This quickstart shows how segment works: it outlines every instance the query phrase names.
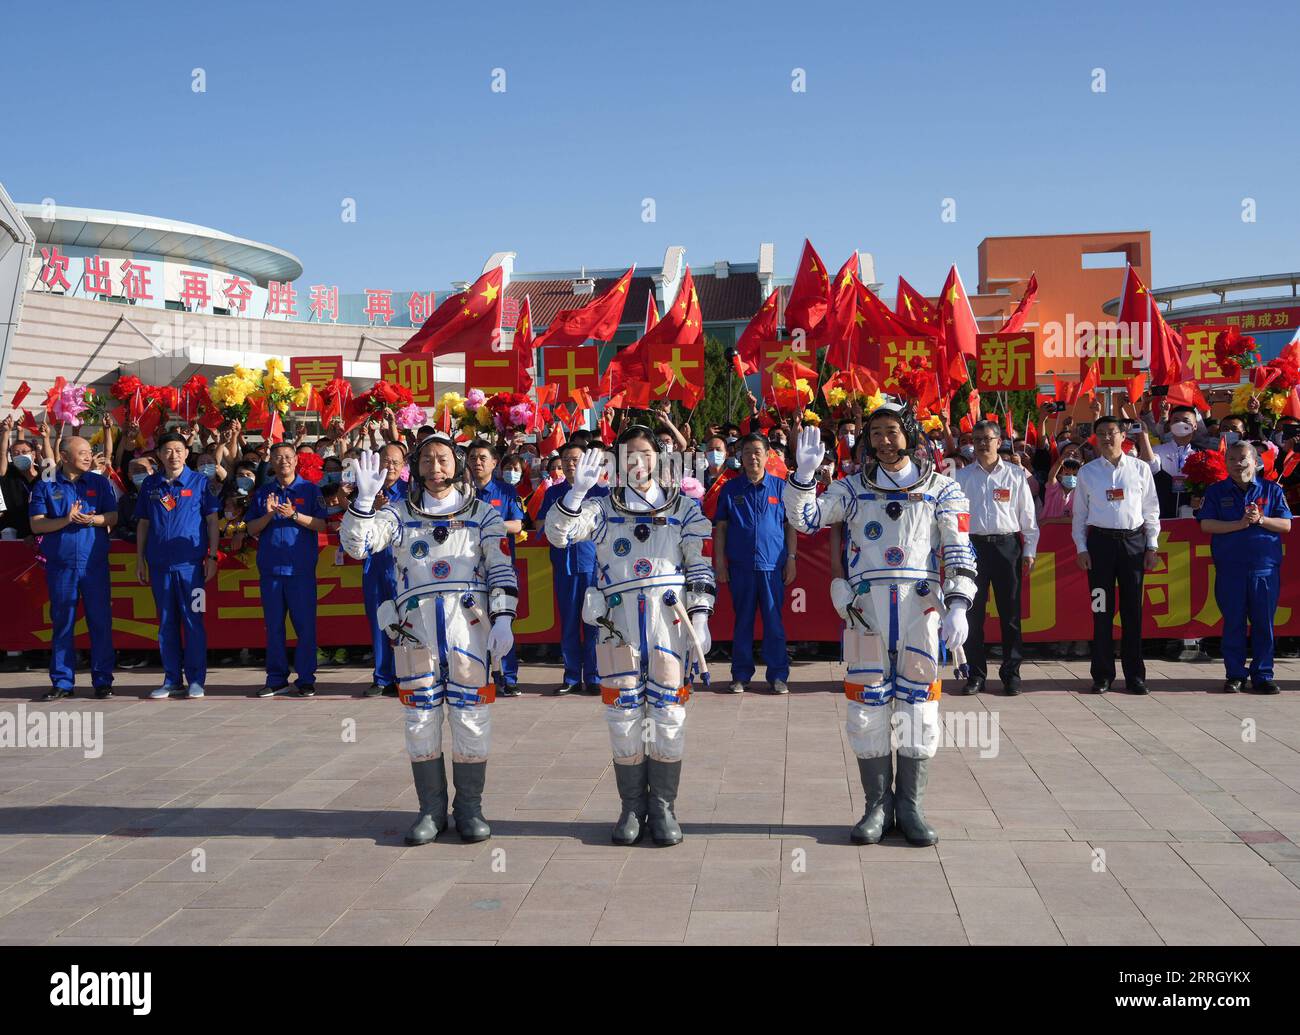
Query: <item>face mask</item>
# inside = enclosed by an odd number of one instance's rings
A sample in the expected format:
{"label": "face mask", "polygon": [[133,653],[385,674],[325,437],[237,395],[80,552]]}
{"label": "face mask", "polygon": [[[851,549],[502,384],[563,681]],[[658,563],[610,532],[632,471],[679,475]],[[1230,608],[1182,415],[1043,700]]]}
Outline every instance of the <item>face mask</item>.
{"label": "face mask", "polygon": [[1229,431],[1225,433],[1226,444],[1231,445],[1239,441],[1240,435],[1234,431]]}
{"label": "face mask", "polygon": [[959,452],[961,456],[969,460],[973,458],[974,454],[974,449],[973,445],[965,445],[960,447]]}
{"label": "face mask", "polygon": [[138,472],[131,475],[131,481],[137,489],[142,486],[143,482],[148,478],[148,473]]}
{"label": "face mask", "polygon": [[730,435],[726,437],[727,444],[733,444],[737,442],[737,436]]}
{"label": "face mask", "polygon": [[715,467],[721,467],[727,456],[724,451],[718,450],[711,450],[706,454],[711,465]]}
{"label": "face mask", "polygon": [[199,467],[199,472],[205,477],[210,479],[215,477],[216,469],[216,464],[204,464]]}
{"label": "face mask", "polygon": [[662,452],[666,454],[673,452],[673,444],[670,442],[661,442],[660,445]]}
{"label": "face mask", "polygon": [[28,454],[20,454],[13,457],[13,463],[19,471],[25,472],[32,468],[32,457]]}
{"label": "face mask", "polygon": [[250,477],[244,476],[236,478],[236,485],[238,490],[242,493],[246,493],[250,492],[254,484],[254,479]]}
{"label": "face mask", "polygon": [[1062,475],[1060,481],[1062,488],[1068,491],[1072,491],[1077,486],[1077,476],[1073,475]]}
{"label": "face mask", "polygon": [[726,466],[731,469],[740,469],[741,463],[738,457],[729,457],[726,462]]}
{"label": "face mask", "polygon": [[771,448],[780,450],[785,448],[785,444],[784,439],[770,439]]}
{"label": "face mask", "polygon": [[327,515],[334,515],[340,513],[346,509],[343,505],[332,505],[324,508]]}
{"label": "face mask", "polygon": [[519,483],[521,479],[521,471],[511,469],[503,472],[503,479],[505,483],[513,486]]}
{"label": "face mask", "polygon": [[323,475],[320,483],[322,487],[327,488],[335,487],[341,484],[341,474],[332,473]]}
{"label": "face mask", "polygon": [[1194,429],[1192,425],[1185,421],[1178,421],[1170,424],[1170,430],[1174,435],[1182,437],[1191,435]]}
{"label": "face mask", "polygon": [[849,433],[843,436],[845,442],[848,448],[852,448],[855,443],[855,434]]}

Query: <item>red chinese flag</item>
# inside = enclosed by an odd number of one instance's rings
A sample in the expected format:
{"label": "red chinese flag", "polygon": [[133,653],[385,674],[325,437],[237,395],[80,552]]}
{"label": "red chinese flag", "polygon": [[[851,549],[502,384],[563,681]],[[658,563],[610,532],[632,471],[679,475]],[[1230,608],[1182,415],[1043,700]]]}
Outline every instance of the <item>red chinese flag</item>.
{"label": "red chinese flag", "polygon": [[973,431],[973,422],[971,418],[971,414],[963,415],[959,422],[959,430],[964,433],[969,433]]}
{"label": "red chinese flag", "polygon": [[23,400],[26,398],[30,391],[30,385],[24,380],[16,391],[11,403],[11,408],[18,408]]}
{"label": "red chinese flag", "polygon": [[57,376],[51,388],[47,390],[47,396],[44,404],[47,420],[54,421],[54,407],[62,392],[67,385],[66,379],[61,376]]}
{"label": "red chinese flag", "polygon": [[426,354],[437,356],[451,353],[490,349],[498,342],[500,334],[504,269],[496,267],[478,278],[469,289],[451,296],[438,306],[421,327],[399,350],[403,353]]}
{"label": "red chinese flag", "polygon": [[[673,304],[666,310],[660,321],[633,346],[656,344],[694,344],[703,341],[702,316],[698,295],[689,265],[687,267]],[[630,351],[625,349],[620,357]]]}
{"label": "red chinese flag", "polygon": [[1145,389],[1146,377],[1145,372],[1139,372],[1127,382],[1126,390],[1128,399],[1131,402],[1137,400],[1143,393]]}
{"label": "red chinese flag", "polygon": [[[1281,415],[1300,419],[1300,389],[1293,388],[1289,394],[1285,405]],[[1295,458],[1300,457],[1300,453],[1293,453],[1292,458],[1288,461],[1293,467]]]}
{"label": "red chinese flag", "polygon": [[539,406],[552,405],[558,400],[559,385],[553,382],[548,382],[538,387],[537,396]]}
{"label": "red chinese flag", "polygon": [[25,429],[33,433],[39,433],[39,425],[30,411],[24,408],[22,412],[21,426]]}
{"label": "red chinese flag", "polygon": [[938,338],[941,334],[939,311],[926,297],[910,285],[904,278],[900,275],[896,295],[896,302],[893,315],[906,325],[906,330],[901,333],[916,334]]}
{"label": "red chinese flag", "polygon": [[625,404],[629,407],[643,409],[649,408],[652,390],[650,383],[646,381],[629,381],[625,389]]}
{"label": "red chinese flag", "polygon": [[1183,358],[1187,351],[1180,335],[1169,327],[1134,268],[1128,264],[1118,317],[1119,323],[1140,328],[1138,332],[1148,338],[1150,349],[1150,370],[1153,386],[1172,385],[1185,379],[1186,370]]}
{"label": "red chinese flag", "polygon": [[269,421],[269,415],[264,395],[256,395],[248,398],[249,410],[245,425],[251,428],[266,428]]}
{"label": "red chinese flag", "polygon": [[1015,439],[1015,428],[1010,410],[1007,410],[1004,415],[1006,435],[1008,439]]}
{"label": "red chinese flag", "polygon": [[807,238],[786,305],[784,323],[788,335],[793,336],[795,329],[803,329],[807,343],[815,342],[830,301],[830,282],[826,267]]}
{"label": "red chinese flag", "polygon": [[580,345],[590,339],[605,341],[612,340],[621,320],[635,266],[621,276],[610,289],[581,308],[560,311],[551,322],[546,331],[536,342],[536,348],[551,345]]}
{"label": "red chinese flag", "polygon": [[778,337],[778,314],[779,290],[774,290],[756,313],[738,339],[735,347],[736,357],[741,362],[736,371],[742,378],[758,369],[761,343],[774,340]]}
{"label": "red chinese flag", "polygon": [[607,414],[603,413],[598,423],[598,430],[600,439],[606,445],[611,447],[614,443],[616,438],[611,420]]}
{"label": "red chinese flag", "polygon": [[267,440],[273,444],[283,441],[284,437],[284,426],[278,410],[272,408],[265,430]]}
{"label": "red chinese flag", "polygon": [[967,399],[968,405],[974,422],[981,419],[981,394],[976,390],[971,390]]}
{"label": "red chinese flag", "polygon": [[[1100,358],[1095,358],[1087,367],[1072,398],[1078,398],[1086,393],[1089,398],[1093,397],[1094,389],[1098,387],[1100,382]],[[1083,362],[1087,362],[1086,357]]]}
{"label": "red chinese flag", "polygon": [[1040,439],[1037,427],[1032,420],[1027,420],[1025,435],[1024,440],[1027,445],[1036,446]]}
{"label": "red chinese flag", "polygon": [[553,424],[551,433],[539,443],[539,454],[544,457],[558,451],[564,443],[565,439],[561,425],[558,421]]}
{"label": "red chinese flag", "polygon": [[1016,308],[1009,316],[1000,329],[999,333],[1013,333],[1022,330],[1027,318],[1029,308],[1035,300],[1038,288],[1038,284],[1035,273],[1031,273],[1026,289]]}
{"label": "red chinese flag", "polygon": [[856,250],[841,267],[834,280],[830,282],[826,315],[822,322],[816,339],[810,339],[814,345],[828,344],[827,362],[839,369],[846,367],[852,362],[851,339],[857,326],[855,320],[857,305],[855,283],[860,282],[860,263]]}
{"label": "red chinese flag", "polygon": [[164,412],[156,405],[147,405],[139,420],[139,434],[146,440],[152,438],[155,431],[164,419]]}
{"label": "red chinese flag", "polygon": [[1195,380],[1186,380],[1171,386],[1168,395],[1164,398],[1168,406],[1181,405],[1193,406],[1203,413],[1209,413],[1210,406]]}
{"label": "red chinese flag", "polygon": [[956,266],[952,265],[939,300],[940,327],[943,338],[950,350],[955,348],[962,355],[975,357],[977,353],[977,343],[978,327],[966,293]]}
{"label": "red chinese flag", "polygon": [[583,388],[575,388],[571,394],[571,398],[579,410],[589,410],[593,408],[593,402],[587,389]]}
{"label": "red chinese flag", "polygon": [[647,306],[643,331],[643,335],[651,330],[659,321],[659,314],[655,302],[654,291],[649,291],[647,294]]}
{"label": "red chinese flag", "polygon": [[513,348],[517,356],[516,377],[516,391],[526,395],[534,386],[533,370],[535,369],[535,341],[533,333],[530,299],[526,294],[515,330],[513,341]]}

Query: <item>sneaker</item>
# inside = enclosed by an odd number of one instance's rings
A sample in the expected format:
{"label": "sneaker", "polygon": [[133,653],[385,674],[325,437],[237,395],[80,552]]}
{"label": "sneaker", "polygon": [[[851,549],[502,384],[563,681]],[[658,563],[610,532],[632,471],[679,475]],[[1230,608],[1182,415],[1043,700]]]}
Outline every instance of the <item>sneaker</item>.
{"label": "sneaker", "polygon": [[347,664],[348,660],[348,653],[346,648],[340,647],[333,652],[332,659],[332,663],[339,666]]}
{"label": "sneaker", "polygon": [[499,695],[503,697],[517,697],[522,695],[522,691],[517,684],[507,684],[500,687]]}
{"label": "sneaker", "polygon": [[201,683],[193,682],[189,686],[186,695],[188,699],[198,699],[205,697],[205,690]]}
{"label": "sneaker", "polygon": [[55,687],[38,699],[43,702],[51,702],[73,697],[76,695],[72,688],[62,689]]}
{"label": "sneaker", "polygon": [[382,685],[372,682],[363,692],[362,696],[369,698],[381,695],[383,691]]}
{"label": "sneaker", "polygon": [[268,684],[263,686],[260,690],[257,691],[256,696],[260,698],[267,698],[282,694],[289,689],[288,685],[279,687],[273,687]]}
{"label": "sneaker", "polygon": [[394,698],[399,697],[399,689],[396,683],[389,684],[383,688],[383,692],[384,696]]}
{"label": "sneaker", "polygon": [[316,693],[316,690],[314,684],[307,684],[297,687],[297,696],[305,698],[314,697]]}
{"label": "sneaker", "polygon": [[782,695],[790,693],[787,683],[783,680],[777,679],[771,685],[773,693],[777,695]]}
{"label": "sneaker", "polygon": [[181,692],[181,687],[169,684],[164,685],[150,692],[149,698],[156,700],[166,699]]}
{"label": "sneaker", "polygon": [[109,699],[114,696],[111,687],[107,686],[102,686],[94,688],[94,695],[95,699],[102,700]]}
{"label": "sneaker", "polygon": [[746,689],[745,683],[739,680],[733,680],[729,685],[729,692],[733,694],[743,694]]}
{"label": "sneaker", "polygon": [[146,663],[146,658],[141,654],[130,656],[120,659],[117,664],[119,668],[131,670],[143,667]]}

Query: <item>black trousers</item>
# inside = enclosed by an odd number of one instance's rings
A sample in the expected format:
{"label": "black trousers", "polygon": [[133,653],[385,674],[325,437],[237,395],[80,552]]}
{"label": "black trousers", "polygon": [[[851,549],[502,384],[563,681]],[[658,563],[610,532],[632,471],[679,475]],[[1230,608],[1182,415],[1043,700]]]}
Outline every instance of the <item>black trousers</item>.
{"label": "black trousers", "polygon": [[1023,549],[1019,535],[1013,534],[988,538],[972,535],[971,540],[977,555],[976,593],[968,614],[969,631],[965,649],[970,678],[987,678],[987,671],[984,625],[990,586],[994,595],[999,613],[1003,656],[998,675],[1004,682],[1010,677],[1019,676],[1022,658],[1021,605],[1021,565]]}
{"label": "black trousers", "polygon": [[[1117,536],[1091,526],[1087,530],[1086,543],[1091,564],[1088,575],[1094,623],[1094,634],[1091,646],[1091,675],[1094,680],[1113,680],[1115,676],[1113,625],[1116,606],[1116,585],[1119,593],[1119,610],[1122,628],[1121,655],[1125,680],[1145,679],[1145,668],[1141,653],[1145,534],[1142,527]],[[1098,588],[1104,592],[1104,600],[1097,592]],[[1098,609],[1098,603],[1104,603],[1104,611]]]}

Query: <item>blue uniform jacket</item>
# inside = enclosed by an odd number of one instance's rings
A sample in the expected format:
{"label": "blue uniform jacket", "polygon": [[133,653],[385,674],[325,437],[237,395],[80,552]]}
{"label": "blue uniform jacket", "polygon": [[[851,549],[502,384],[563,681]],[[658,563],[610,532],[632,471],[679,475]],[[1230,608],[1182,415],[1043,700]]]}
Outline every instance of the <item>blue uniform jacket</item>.
{"label": "blue uniform jacket", "polygon": [[715,523],[726,521],[726,550],[728,566],[753,571],[783,570],[787,557],[785,530],[786,525],[783,498],[784,480],[767,472],[761,482],[754,484],[743,474],[727,482],[720,491],[714,519]]}
{"label": "blue uniform jacket", "polygon": [[[1254,525],[1235,532],[1212,534],[1211,551],[1220,579],[1234,572],[1268,572],[1280,569],[1282,561],[1282,535]],[[1257,477],[1245,491],[1229,478],[1207,487],[1197,518],[1235,522],[1243,516],[1248,500],[1258,503],[1262,517],[1292,518],[1283,488],[1275,482]]]}
{"label": "blue uniform jacket", "polygon": [[[85,472],[74,481],[68,479],[60,466],[51,480],[39,479],[33,488],[29,504],[29,514],[58,518],[68,516],[75,500],[80,500],[83,513],[115,513],[117,509],[116,495],[108,479],[92,471]],[[70,523],[59,531],[42,535],[39,550],[50,568],[84,570],[107,564],[109,541],[107,528]]]}
{"label": "blue uniform jacket", "polygon": [[[257,562],[260,573],[284,576],[314,574],[318,556],[318,535],[293,520],[276,516],[268,523],[258,538]],[[250,522],[268,513],[268,500],[273,494],[282,500],[288,495],[296,511],[314,517],[324,517],[323,501],[317,486],[301,477],[297,477],[285,488],[276,479],[256,489],[248,508],[246,520]]]}
{"label": "blue uniform jacket", "polygon": [[207,553],[208,544],[205,523],[206,516],[217,512],[220,507],[220,499],[211,492],[209,479],[197,471],[186,467],[173,482],[160,471],[147,477],[135,502],[134,517],[137,522],[142,519],[149,523],[144,555],[151,569],[168,570],[185,565],[201,565]]}

